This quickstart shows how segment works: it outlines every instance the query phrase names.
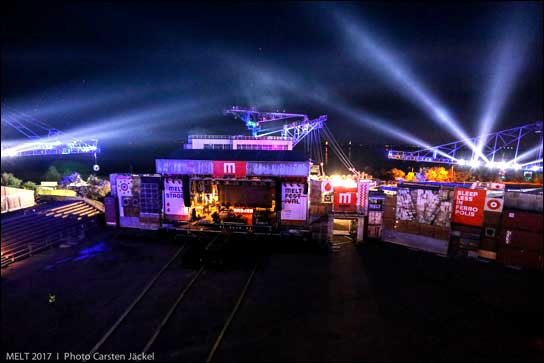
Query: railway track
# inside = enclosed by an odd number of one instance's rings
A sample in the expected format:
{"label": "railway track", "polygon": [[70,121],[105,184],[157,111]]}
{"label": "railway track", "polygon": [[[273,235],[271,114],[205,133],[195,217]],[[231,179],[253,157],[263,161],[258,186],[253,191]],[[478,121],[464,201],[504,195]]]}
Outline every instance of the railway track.
{"label": "railway track", "polygon": [[[179,358],[188,354],[192,359],[212,361],[240,307],[256,272],[258,262],[252,261],[239,271],[227,273],[210,269],[203,263],[197,270],[171,269],[187,249],[185,245],[179,248],[172,257],[146,285],[110,328],[105,332],[89,352],[90,357],[95,353],[156,353],[155,359]],[[206,244],[205,251],[211,250],[222,243],[226,235],[217,235]],[[181,291],[179,279],[184,279]],[[191,335],[191,339],[180,339],[180,335],[185,338]],[[200,336],[203,341],[195,341]],[[205,305],[210,309],[202,309]]]}

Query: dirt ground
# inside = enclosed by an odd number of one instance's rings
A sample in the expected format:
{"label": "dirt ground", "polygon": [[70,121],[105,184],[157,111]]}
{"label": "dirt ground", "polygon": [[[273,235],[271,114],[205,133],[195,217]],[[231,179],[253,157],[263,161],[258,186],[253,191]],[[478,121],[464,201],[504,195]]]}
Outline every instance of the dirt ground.
{"label": "dirt ground", "polygon": [[[326,254],[291,248],[284,243],[281,249],[268,248],[266,254],[259,257],[257,271],[244,300],[214,359],[219,361],[359,361],[424,360],[536,360],[544,354],[544,299],[542,275],[474,261],[448,259],[384,243],[374,243],[356,246],[351,243],[340,243],[334,253]],[[2,270],[2,346],[4,352],[64,352],[87,353],[139,293],[147,282],[174,254],[186,240],[130,235],[118,236],[116,232],[103,231],[82,244],[69,248],[55,248]],[[231,309],[248,275],[250,264],[243,263],[220,271],[207,271],[179,308],[152,349],[157,360],[204,360]],[[111,352],[137,350],[149,330],[162,318],[170,303],[197,270],[175,262],[153,298],[142,303],[130,321],[104,349]],[[48,301],[49,292],[57,297],[53,307]]]}

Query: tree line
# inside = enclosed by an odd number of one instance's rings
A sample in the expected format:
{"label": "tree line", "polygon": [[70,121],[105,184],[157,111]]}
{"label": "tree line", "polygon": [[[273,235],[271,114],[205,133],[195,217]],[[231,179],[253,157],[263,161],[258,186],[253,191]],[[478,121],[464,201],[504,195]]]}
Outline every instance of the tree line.
{"label": "tree line", "polygon": [[497,170],[485,169],[463,169],[451,167],[447,168],[440,166],[435,167],[422,167],[416,172],[412,170],[407,172],[397,168],[393,168],[386,172],[386,179],[391,180],[410,182],[424,181],[445,182],[454,182],[461,183],[478,181],[491,182],[502,182],[506,181],[515,182],[528,182],[542,184],[542,173],[536,173],[532,172],[526,175],[523,171],[509,171],[505,173]]}
{"label": "tree line", "polygon": [[[102,200],[110,191],[110,185],[109,180],[102,179],[94,175],[90,175],[85,181],[79,173],[66,170],[61,174],[55,166],[50,166],[43,177],[43,181],[48,181],[57,182],[60,188],[74,190],[80,196],[96,200]],[[3,172],[1,175],[1,185],[9,187],[27,189],[37,191],[41,187],[33,181],[24,181],[18,178],[13,173]]]}

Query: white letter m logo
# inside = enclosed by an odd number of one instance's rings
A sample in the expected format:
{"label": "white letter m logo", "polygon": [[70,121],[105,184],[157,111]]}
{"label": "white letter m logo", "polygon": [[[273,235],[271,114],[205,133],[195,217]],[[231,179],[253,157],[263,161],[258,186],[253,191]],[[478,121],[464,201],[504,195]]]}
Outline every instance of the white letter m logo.
{"label": "white letter m logo", "polygon": [[339,204],[351,204],[351,193],[340,193],[339,196]]}
{"label": "white letter m logo", "polygon": [[224,174],[235,174],[235,163],[224,163]]}

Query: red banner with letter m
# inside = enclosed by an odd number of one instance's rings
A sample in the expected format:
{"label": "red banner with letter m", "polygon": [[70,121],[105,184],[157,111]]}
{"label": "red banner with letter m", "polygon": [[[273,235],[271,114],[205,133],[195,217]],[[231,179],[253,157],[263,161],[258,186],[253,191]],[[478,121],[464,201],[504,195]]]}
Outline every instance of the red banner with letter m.
{"label": "red banner with letter m", "polygon": [[213,160],[213,177],[246,177],[246,161],[217,161]]}

